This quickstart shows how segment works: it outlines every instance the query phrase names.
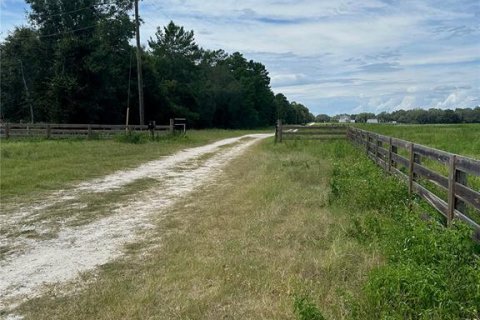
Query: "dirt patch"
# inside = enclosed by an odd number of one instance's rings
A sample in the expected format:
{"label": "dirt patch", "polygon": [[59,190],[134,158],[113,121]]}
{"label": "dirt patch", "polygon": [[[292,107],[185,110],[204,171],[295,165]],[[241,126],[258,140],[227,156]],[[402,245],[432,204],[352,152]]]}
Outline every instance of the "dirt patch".
{"label": "dirt patch", "polygon": [[[134,169],[120,172],[87,182],[81,184],[70,190],[57,192],[43,201],[31,206],[22,208],[7,215],[1,223],[0,229],[21,225],[23,221],[30,220],[52,206],[78,198],[85,193],[102,193],[120,188],[139,179],[152,178],[169,181],[158,188],[154,187],[140,192],[130,201],[114,208],[112,214],[86,225],[75,227],[64,227],[60,229],[56,238],[47,240],[20,238],[24,249],[0,262],[0,314],[4,314],[26,299],[40,295],[44,286],[76,279],[79,274],[90,270],[122,255],[125,245],[137,239],[152,227],[151,218],[166,215],[167,208],[202,185],[212,181],[229,161],[238,156],[250,146],[261,139],[271,136],[267,134],[249,135],[251,139],[233,138],[220,141],[204,146],[185,150],[159,160],[149,162]],[[198,166],[192,166],[186,170],[176,170],[181,164],[213,152],[217,153]],[[15,247],[18,243],[11,244],[12,239],[0,238],[0,246],[8,246]],[[221,148],[232,144],[232,148]]]}

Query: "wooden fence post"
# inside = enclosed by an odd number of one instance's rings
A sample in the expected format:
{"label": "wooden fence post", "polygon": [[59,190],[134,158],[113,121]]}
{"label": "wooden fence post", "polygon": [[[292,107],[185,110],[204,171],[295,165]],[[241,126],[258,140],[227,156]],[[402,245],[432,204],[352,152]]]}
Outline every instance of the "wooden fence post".
{"label": "wooden fence post", "polygon": [[365,133],[365,151],[368,158],[369,150],[370,135],[369,133]]}
{"label": "wooden fence post", "polygon": [[398,147],[393,145],[392,146],[392,167],[397,168],[397,163],[394,159],[393,161],[393,154],[398,154]]}
{"label": "wooden fence post", "polygon": [[379,152],[379,148],[383,148],[383,141],[379,140],[377,135],[376,152],[376,157],[379,159],[384,161],[384,168],[383,166],[384,171],[387,171],[387,161],[384,155],[380,153]]}
{"label": "wooden fence post", "polygon": [[409,151],[410,155],[409,160],[409,186],[408,191],[409,189],[409,195],[411,199],[413,195],[414,171],[414,158],[415,160],[414,151],[414,145],[415,144],[411,143],[409,145]]}
{"label": "wooden fence post", "polygon": [[87,129],[87,135],[88,139],[91,139],[92,137],[92,129],[90,124],[88,124]]}
{"label": "wooden fence post", "polygon": [[51,138],[51,128],[50,124],[47,124],[46,127],[46,138],[49,139]]}
{"label": "wooden fence post", "polygon": [[389,137],[389,145],[388,162],[388,172],[389,172],[393,171],[391,170],[392,164],[392,156],[393,150],[392,139],[393,138]]}
{"label": "wooden fence post", "polygon": [[284,142],[283,141],[283,127],[282,120],[278,120],[278,138],[280,143]]}
{"label": "wooden fence post", "polygon": [[174,132],[174,119],[170,119],[169,128],[170,134],[173,134]]}
{"label": "wooden fence post", "polygon": [[8,123],[6,123],[5,128],[5,135],[6,139],[9,139],[10,137],[10,124]]}
{"label": "wooden fence post", "polygon": [[[467,186],[467,181],[468,183],[467,177],[467,173],[456,169],[455,172],[455,182],[463,185]],[[465,203],[461,200],[455,197],[455,209],[463,213],[465,213],[467,208]]]}
{"label": "wooden fence post", "polygon": [[279,124],[279,120],[277,120],[275,127],[275,134],[274,143],[276,144],[278,141],[278,136]]}
{"label": "wooden fence post", "polygon": [[449,160],[449,166],[448,189],[448,203],[447,222],[447,226],[451,226],[453,220],[455,215],[455,193],[456,171],[456,155],[452,155]]}

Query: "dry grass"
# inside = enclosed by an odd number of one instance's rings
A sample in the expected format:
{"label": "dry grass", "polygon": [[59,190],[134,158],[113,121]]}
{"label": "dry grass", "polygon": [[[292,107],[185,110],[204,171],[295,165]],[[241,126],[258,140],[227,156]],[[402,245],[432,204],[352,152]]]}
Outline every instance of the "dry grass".
{"label": "dry grass", "polygon": [[293,303],[296,296],[309,296],[327,318],[341,319],[349,316],[351,299],[358,295],[368,270],[382,262],[374,250],[367,250],[347,236],[341,225],[347,225],[348,215],[340,211],[332,212],[327,205],[331,170],[328,158],[343,142],[321,143],[284,144],[275,146],[269,141],[255,147],[246,155],[229,165],[219,183],[203,188],[171,209],[166,219],[159,220],[156,233],[144,241],[130,245],[124,258],[101,267],[97,274],[84,274],[84,279],[92,279],[80,290],[70,290],[68,295],[58,294],[58,288],[52,288],[51,293],[22,305],[19,310],[30,319],[295,319]]}

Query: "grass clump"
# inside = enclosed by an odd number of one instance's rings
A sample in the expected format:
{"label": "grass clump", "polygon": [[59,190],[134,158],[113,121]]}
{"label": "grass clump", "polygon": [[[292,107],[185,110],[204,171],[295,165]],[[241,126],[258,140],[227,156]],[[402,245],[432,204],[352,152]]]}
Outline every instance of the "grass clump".
{"label": "grass clump", "polygon": [[301,296],[296,296],[294,302],[294,306],[295,312],[297,316],[297,319],[302,320],[325,320],[325,319],[315,304],[311,302],[309,298],[305,296],[299,297]]}
{"label": "grass clump", "polygon": [[363,294],[353,305],[352,318],[371,319],[439,319],[478,318],[480,313],[480,262],[478,256],[479,248],[471,239],[471,230],[466,226],[458,222],[454,228],[444,228],[436,219],[425,221],[419,218],[424,212],[423,206],[416,206],[411,212],[407,205],[409,199],[405,185],[394,178],[386,175],[369,160],[357,152],[352,151],[351,155],[340,160],[335,164],[331,183],[332,189],[330,201],[352,214],[352,218],[346,232],[351,237],[363,244],[379,250],[385,258],[384,264],[371,271],[363,289]]}

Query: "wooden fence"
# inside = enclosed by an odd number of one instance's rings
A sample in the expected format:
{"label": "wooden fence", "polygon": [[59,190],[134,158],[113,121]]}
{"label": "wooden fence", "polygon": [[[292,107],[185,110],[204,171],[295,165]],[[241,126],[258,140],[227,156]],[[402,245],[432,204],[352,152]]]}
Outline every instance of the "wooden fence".
{"label": "wooden fence", "polygon": [[[475,185],[480,185],[480,161],[462,156],[435,149],[403,140],[355,128],[349,127],[347,134],[348,139],[365,150],[367,155],[386,171],[397,175],[408,183],[410,195],[418,194],[446,218],[448,226],[456,218],[460,219],[474,228],[476,232],[476,238],[480,240],[480,190],[473,190],[479,187],[472,187],[468,179],[476,180]],[[443,173],[426,166],[427,162],[430,167],[440,168]],[[439,194],[443,193],[443,199]]]}
{"label": "wooden fence", "polygon": [[8,139],[8,138],[19,137],[40,137],[51,138],[84,136],[90,138],[97,136],[108,136],[128,132],[150,131],[152,135],[160,133],[173,133],[181,125],[182,132],[186,128],[184,123],[179,124],[172,118],[169,125],[111,125],[87,124],[29,124],[5,123],[0,125],[0,137]]}
{"label": "wooden fence", "polygon": [[347,127],[343,125],[331,125],[329,124],[325,125],[313,126],[291,125],[283,125],[281,119],[277,121],[275,136],[275,142],[281,142],[285,140],[315,140],[338,139],[345,139],[347,130]]}

